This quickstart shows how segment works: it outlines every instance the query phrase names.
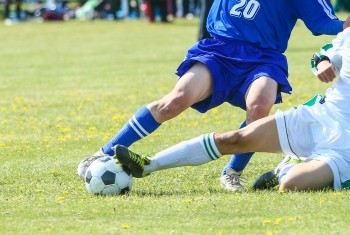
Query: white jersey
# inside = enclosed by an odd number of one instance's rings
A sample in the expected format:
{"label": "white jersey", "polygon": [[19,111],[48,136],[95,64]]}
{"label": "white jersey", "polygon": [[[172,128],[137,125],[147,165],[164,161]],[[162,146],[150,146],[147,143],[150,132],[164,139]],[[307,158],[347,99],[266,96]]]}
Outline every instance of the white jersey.
{"label": "white jersey", "polygon": [[312,106],[302,105],[284,112],[278,111],[275,116],[282,150],[287,154],[296,157],[317,159],[327,162],[332,169],[334,176],[334,188],[338,189],[350,187],[350,29],[348,28],[341,33],[327,46],[327,50],[322,52],[330,58],[331,62],[335,67],[339,77],[332,87],[327,89],[325,99],[318,99]]}

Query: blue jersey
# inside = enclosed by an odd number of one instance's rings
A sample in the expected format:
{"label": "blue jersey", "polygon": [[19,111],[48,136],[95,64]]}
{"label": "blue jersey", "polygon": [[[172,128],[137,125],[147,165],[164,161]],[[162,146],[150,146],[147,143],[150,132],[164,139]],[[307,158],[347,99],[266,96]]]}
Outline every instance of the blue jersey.
{"label": "blue jersey", "polygon": [[342,31],[343,21],[341,21],[335,16],[333,8],[329,0],[236,0],[215,0],[208,16],[207,25],[208,32],[214,37],[221,37],[250,42],[260,47],[276,50],[282,53],[286,50],[291,33],[298,19],[302,20],[310,31],[315,35],[326,34],[334,35]]}

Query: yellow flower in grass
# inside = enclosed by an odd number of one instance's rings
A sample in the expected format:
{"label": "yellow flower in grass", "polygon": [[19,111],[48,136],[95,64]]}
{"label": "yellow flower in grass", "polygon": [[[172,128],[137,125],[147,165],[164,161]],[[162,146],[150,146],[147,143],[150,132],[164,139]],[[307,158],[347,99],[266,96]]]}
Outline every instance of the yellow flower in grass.
{"label": "yellow flower in grass", "polygon": [[267,231],[266,235],[273,235],[273,232],[271,231]]}
{"label": "yellow flower in grass", "polygon": [[15,102],[20,103],[24,102],[24,97],[17,97],[19,96],[15,97]]}
{"label": "yellow flower in grass", "polygon": [[275,223],[275,225],[279,225],[282,219],[280,218],[276,218],[275,221],[274,225]]}
{"label": "yellow flower in grass", "polygon": [[325,200],[321,199],[319,203],[321,205],[326,202]]}
{"label": "yellow flower in grass", "polygon": [[127,224],[123,224],[122,227],[124,229],[129,229],[130,226]]}
{"label": "yellow flower in grass", "polygon": [[68,127],[60,127],[60,131],[59,129],[60,133],[65,133],[70,131],[71,129]]}
{"label": "yellow flower in grass", "polygon": [[114,115],[111,119],[113,121],[119,120],[123,120],[123,116],[120,114],[116,114],[118,115]]}
{"label": "yellow flower in grass", "polygon": [[264,219],[263,222],[265,224],[270,224],[271,222],[272,221],[268,219]]}
{"label": "yellow flower in grass", "polygon": [[288,217],[288,221],[295,221],[297,219],[293,217],[290,217],[289,219]]}
{"label": "yellow flower in grass", "polygon": [[214,114],[218,114],[219,112],[220,111],[216,108],[214,108],[210,111]]}
{"label": "yellow flower in grass", "polygon": [[58,201],[64,200],[64,196],[60,196],[56,199],[58,200],[60,200]]}

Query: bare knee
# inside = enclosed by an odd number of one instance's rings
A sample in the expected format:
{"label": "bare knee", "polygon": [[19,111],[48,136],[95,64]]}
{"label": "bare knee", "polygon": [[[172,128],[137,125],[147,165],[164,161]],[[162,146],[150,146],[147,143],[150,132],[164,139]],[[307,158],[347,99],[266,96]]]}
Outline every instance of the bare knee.
{"label": "bare knee", "polygon": [[267,116],[268,115],[273,104],[274,103],[270,103],[266,100],[265,102],[263,99],[260,100],[250,104],[247,104],[247,114],[246,112],[247,118],[247,122],[250,123],[257,120]]}
{"label": "bare knee", "polygon": [[279,191],[294,191],[303,190],[298,183],[297,180],[293,179],[292,179],[287,178],[282,180],[279,187]]}
{"label": "bare knee", "polygon": [[322,161],[315,160],[311,160],[303,163],[300,163],[291,168],[289,172],[282,178],[279,190],[288,191],[303,191],[318,190],[323,189],[327,187],[332,186],[334,179],[333,172],[329,165]]}
{"label": "bare knee", "polygon": [[261,77],[254,81],[250,86],[247,91],[246,96],[247,116],[247,120],[248,124],[266,116],[269,114],[271,108],[275,102],[276,98],[276,94],[278,85],[276,81],[268,77]]}
{"label": "bare knee", "polygon": [[215,143],[218,148],[219,149],[221,154],[226,155],[224,154],[241,153],[246,152],[246,148],[247,144],[240,130],[236,131],[234,131],[223,133],[215,133],[214,140],[215,138]]}
{"label": "bare knee", "polygon": [[157,122],[162,123],[175,117],[181,113],[189,107],[190,105],[186,99],[186,97],[182,95],[175,96],[171,96],[170,94],[157,101],[156,101],[148,105],[148,107],[153,116]]}

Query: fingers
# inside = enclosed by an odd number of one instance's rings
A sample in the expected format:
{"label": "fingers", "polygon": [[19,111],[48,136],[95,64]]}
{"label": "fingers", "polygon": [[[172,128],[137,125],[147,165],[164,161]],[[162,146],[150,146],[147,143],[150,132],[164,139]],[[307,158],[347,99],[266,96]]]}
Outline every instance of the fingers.
{"label": "fingers", "polygon": [[317,76],[321,82],[323,82],[328,83],[333,81],[336,77],[336,70],[334,66],[328,61],[321,61],[317,67],[318,72]]}
{"label": "fingers", "polygon": [[328,69],[324,71],[318,73],[317,77],[318,77],[320,81],[327,83],[332,82],[336,77],[336,72],[333,66]]}

